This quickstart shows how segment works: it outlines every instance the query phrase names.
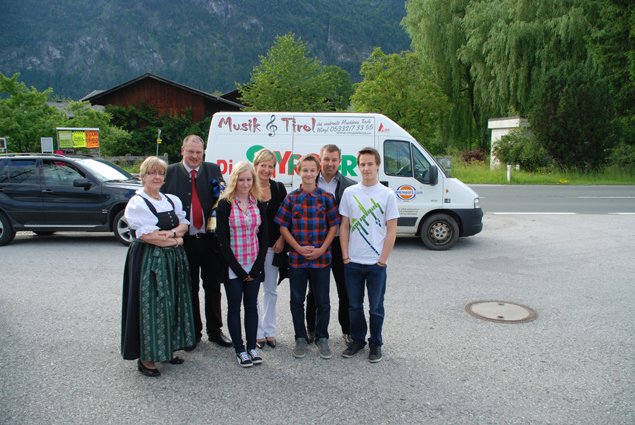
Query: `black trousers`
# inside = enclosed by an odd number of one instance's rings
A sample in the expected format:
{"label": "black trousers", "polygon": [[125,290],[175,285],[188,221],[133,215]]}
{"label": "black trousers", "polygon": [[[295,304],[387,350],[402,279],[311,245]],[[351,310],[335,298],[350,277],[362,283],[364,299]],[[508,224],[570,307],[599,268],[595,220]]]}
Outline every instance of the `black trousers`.
{"label": "black trousers", "polygon": [[[335,237],[331,245],[332,259],[331,264],[331,268],[336,284],[338,296],[338,320],[343,334],[350,334],[349,301],[345,283],[344,264],[343,266],[342,255],[339,237]],[[316,307],[313,295],[311,291],[308,292],[306,304],[306,316],[307,330],[310,332],[315,332],[316,324]]]}
{"label": "black trousers", "polygon": [[212,237],[206,235],[200,238],[187,235],[184,238],[184,248],[187,255],[190,271],[192,290],[192,298],[195,329],[197,341],[201,339],[203,326],[201,318],[199,295],[199,286],[202,279],[204,292],[206,327],[208,336],[216,336],[220,333],[223,326],[221,308],[221,282],[225,273],[224,264],[219,252],[214,246],[215,242]]}

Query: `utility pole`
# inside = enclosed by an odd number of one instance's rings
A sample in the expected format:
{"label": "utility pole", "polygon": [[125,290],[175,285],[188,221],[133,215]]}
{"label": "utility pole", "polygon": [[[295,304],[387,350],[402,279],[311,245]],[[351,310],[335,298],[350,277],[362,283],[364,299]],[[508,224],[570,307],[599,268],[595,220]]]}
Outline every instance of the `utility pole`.
{"label": "utility pole", "polygon": [[160,129],[158,129],[158,132],[156,142],[156,155],[158,158],[159,154],[159,146],[161,143],[162,142],[161,135],[162,130]]}

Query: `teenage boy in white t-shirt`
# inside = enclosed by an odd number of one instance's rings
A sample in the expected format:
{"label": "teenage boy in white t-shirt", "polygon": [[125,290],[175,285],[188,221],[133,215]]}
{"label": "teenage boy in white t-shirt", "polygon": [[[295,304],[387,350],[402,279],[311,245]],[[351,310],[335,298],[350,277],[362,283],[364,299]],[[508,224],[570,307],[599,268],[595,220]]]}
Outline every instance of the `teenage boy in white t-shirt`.
{"label": "teenage boy in white t-shirt", "polygon": [[347,358],[352,357],[365,346],[365,340],[368,328],[363,309],[364,293],[367,288],[370,314],[369,362],[374,363],[382,360],[382,330],[384,318],[384,297],[386,286],[387,261],[395,243],[397,227],[398,211],[395,194],[392,190],[378,182],[378,173],[381,160],[378,151],[373,148],[365,148],[358,152],[357,161],[362,177],[362,182],[346,188],[339,206],[339,212],[342,218],[340,229],[340,238],[349,302],[350,329],[352,342],[341,355]]}

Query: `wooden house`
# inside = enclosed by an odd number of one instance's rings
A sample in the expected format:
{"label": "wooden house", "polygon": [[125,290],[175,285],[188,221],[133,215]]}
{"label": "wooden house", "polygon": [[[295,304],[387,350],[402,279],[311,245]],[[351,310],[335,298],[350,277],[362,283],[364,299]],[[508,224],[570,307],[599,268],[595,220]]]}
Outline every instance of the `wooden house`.
{"label": "wooden house", "polygon": [[165,114],[176,116],[184,114],[187,109],[192,109],[192,121],[199,121],[219,111],[238,111],[244,107],[239,103],[192,88],[180,84],[150,73],[146,73],[134,79],[110,89],[94,91],[79,100],[88,101],[92,106],[99,105],[137,106],[144,103],[156,109],[160,115]]}

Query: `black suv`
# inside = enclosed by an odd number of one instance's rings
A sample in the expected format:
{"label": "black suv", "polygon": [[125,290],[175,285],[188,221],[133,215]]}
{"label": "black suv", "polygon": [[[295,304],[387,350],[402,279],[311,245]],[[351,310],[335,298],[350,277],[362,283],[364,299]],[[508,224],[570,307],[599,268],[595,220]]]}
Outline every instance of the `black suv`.
{"label": "black suv", "polygon": [[47,235],[57,231],[113,231],[117,240],[126,245],[130,243],[130,231],[123,217],[124,209],[128,201],[141,186],[139,181],[125,171],[113,164],[100,158],[66,156],[51,154],[0,154],[0,247],[9,243],[14,239],[16,231],[32,231],[39,235]]}

